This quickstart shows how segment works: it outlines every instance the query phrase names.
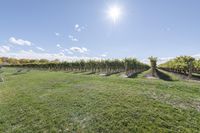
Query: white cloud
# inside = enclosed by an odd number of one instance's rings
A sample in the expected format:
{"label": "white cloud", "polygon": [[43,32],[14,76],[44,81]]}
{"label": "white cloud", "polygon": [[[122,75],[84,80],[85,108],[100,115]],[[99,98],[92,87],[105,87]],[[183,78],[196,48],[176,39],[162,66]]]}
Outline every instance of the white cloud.
{"label": "white cloud", "polygon": [[[157,62],[158,66],[160,64],[162,64],[174,58],[175,57],[167,57],[163,58],[158,58]],[[140,61],[146,64],[149,64],[150,66],[150,62],[149,59],[144,59],[140,60]]]}
{"label": "white cloud", "polygon": [[75,24],[74,29],[76,32],[80,32],[86,28],[83,26],[78,25],[80,24]]}
{"label": "white cloud", "polygon": [[45,51],[46,50],[40,47],[36,47],[37,49],[41,51]]}
{"label": "white cloud", "polygon": [[77,24],[76,23],[75,28],[79,28],[79,24]]}
{"label": "white cloud", "polygon": [[10,47],[3,45],[5,46],[1,46],[7,51],[10,51]]}
{"label": "white cloud", "polygon": [[107,54],[102,54],[101,57],[107,57]]}
{"label": "white cloud", "polygon": [[76,42],[79,41],[78,39],[71,35],[69,35],[68,38],[72,41]]}
{"label": "white cloud", "polygon": [[0,53],[0,56],[10,57],[19,59],[45,59],[52,60],[59,59],[61,61],[67,61],[71,62],[69,61],[85,60],[91,60],[89,59],[97,60],[101,60],[101,58],[95,57],[89,57],[81,56],[83,57],[73,56],[66,56],[63,52],[57,53],[37,53],[31,50],[26,51],[24,50],[19,51],[21,52],[15,53]]}
{"label": "white cloud", "polygon": [[20,53],[27,54],[31,54],[35,52],[32,50],[24,51],[26,50],[21,50]]}
{"label": "white cloud", "polygon": [[196,55],[191,56],[195,58],[197,59],[200,59],[200,54],[196,54]]}
{"label": "white cloud", "polygon": [[88,49],[83,47],[82,48],[78,47],[71,47],[69,50],[73,52],[84,53],[88,52]]}
{"label": "white cloud", "polygon": [[9,39],[9,43],[17,45],[26,46],[24,45],[28,46],[31,46],[32,43],[29,41],[21,39],[17,39],[14,37],[10,37]]}
{"label": "white cloud", "polygon": [[55,33],[56,36],[60,36],[60,33],[56,32]]}
{"label": "white cloud", "polygon": [[60,44],[55,45],[62,51],[60,52],[66,52],[68,54],[73,55],[74,53],[87,54],[89,54],[86,52],[90,51],[86,48],[84,47],[72,47],[68,49],[64,49]]}
{"label": "white cloud", "polygon": [[66,52],[71,55],[74,53],[68,49],[65,49],[64,52]]}
{"label": "white cloud", "polygon": [[61,48],[61,45],[59,44],[55,45],[59,48]]}
{"label": "white cloud", "polygon": [[167,57],[163,58],[158,58],[157,64],[160,65],[158,64],[162,64],[174,58],[175,57]]}
{"label": "white cloud", "polygon": [[10,51],[10,47],[3,45],[4,46],[0,46],[0,53],[6,53]]}
{"label": "white cloud", "polygon": [[85,53],[86,51],[87,53],[88,49],[83,47],[82,49]]}
{"label": "white cloud", "polygon": [[106,57],[108,56],[108,52],[101,54],[100,56],[105,58]]}

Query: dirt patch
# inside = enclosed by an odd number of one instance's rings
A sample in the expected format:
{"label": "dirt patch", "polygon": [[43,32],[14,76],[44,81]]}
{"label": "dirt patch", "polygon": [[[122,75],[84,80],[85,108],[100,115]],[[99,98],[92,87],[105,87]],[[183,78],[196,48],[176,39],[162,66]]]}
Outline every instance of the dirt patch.
{"label": "dirt patch", "polygon": [[173,81],[173,80],[170,75],[169,75],[163,71],[162,70],[156,69],[156,71],[155,76],[152,76],[151,72],[150,72],[143,76],[146,78],[149,79],[159,79],[167,81]]}
{"label": "dirt patch", "polygon": [[121,74],[121,76],[119,77],[127,78],[129,77],[125,74]]}
{"label": "dirt patch", "polygon": [[148,79],[159,79],[157,77],[153,77],[152,75],[146,75],[144,76]]}
{"label": "dirt patch", "polygon": [[102,73],[98,75],[102,76],[106,76],[106,74],[104,73]]}

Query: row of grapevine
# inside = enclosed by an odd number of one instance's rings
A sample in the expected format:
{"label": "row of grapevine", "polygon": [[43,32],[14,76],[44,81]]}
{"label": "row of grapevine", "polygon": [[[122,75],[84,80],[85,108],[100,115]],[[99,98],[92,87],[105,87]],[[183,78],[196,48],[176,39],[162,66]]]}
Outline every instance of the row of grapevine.
{"label": "row of grapevine", "polygon": [[179,56],[181,57],[176,57],[176,58],[169,61],[163,64],[159,65],[159,68],[169,71],[177,73],[185,74],[196,73],[200,73],[200,60],[196,60],[192,57],[188,56]]}
{"label": "row of grapevine", "polygon": [[126,74],[126,75],[130,76],[131,74],[141,72],[146,70],[149,69],[149,66],[140,62],[133,58],[126,58],[128,59],[120,60],[117,59],[113,60],[89,60],[87,61],[83,60],[71,62],[56,62],[38,63],[34,63],[20,64],[16,64],[6,65],[9,67],[17,67],[30,68],[37,69],[56,70],[70,71],[81,72],[85,72],[102,73],[109,74],[121,72],[125,72]]}
{"label": "row of grapevine", "polygon": [[200,58],[199,60],[195,60],[193,64],[194,68],[193,66],[193,71],[196,73],[200,73]]}

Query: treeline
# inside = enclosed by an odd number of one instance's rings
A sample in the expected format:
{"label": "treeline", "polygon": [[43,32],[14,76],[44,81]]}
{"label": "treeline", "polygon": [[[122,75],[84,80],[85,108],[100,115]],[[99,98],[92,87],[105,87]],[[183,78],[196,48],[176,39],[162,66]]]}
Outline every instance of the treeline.
{"label": "treeline", "polygon": [[[8,67],[19,67],[26,68],[37,69],[52,70],[57,71],[61,70],[63,71],[67,71],[72,72],[70,71],[79,72],[85,72],[102,73],[109,74],[121,72],[125,72],[129,77],[132,74],[144,71],[150,68],[149,67],[149,66],[145,64],[140,62],[134,58],[128,58],[121,60],[117,59],[109,60],[82,60],[71,62],[60,62],[57,60],[52,61],[44,60],[37,60],[19,59],[15,59],[15,62],[7,62],[8,64],[5,65]],[[6,60],[8,61],[10,59]]]}
{"label": "treeline", "polygon": [[0,64],[10,64],[14,65],[25,64],[32,64],[30,63],[36,64],[47,63],[52,62],[56,63],[54,62],[59,62],[59,60],[58,59],[51,61],[50,61],[46,59],[39,59],[41,60],[33,59],[20,59],[12,58],[4,57],[0,57]]}
{"label": "treeline", "polygon": [[159,65],[159,68],[169,71],[177,73],[185,74],[188,75],[186,74],[196,73],[200,73],[200,60],[198,60],[192,57],[188,56],[179,56],[181,57],[176,57],[176,58],[169,61],[163,64]]}

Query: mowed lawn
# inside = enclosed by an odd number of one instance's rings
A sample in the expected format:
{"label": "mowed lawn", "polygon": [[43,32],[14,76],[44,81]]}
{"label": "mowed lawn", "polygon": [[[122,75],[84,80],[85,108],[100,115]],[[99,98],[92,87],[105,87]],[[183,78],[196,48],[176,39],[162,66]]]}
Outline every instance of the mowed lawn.
{"label": "mowed lawn", "polygon": [[2,74],[6,82],[0,84],[0,132],[23,132],[27,133],[32,132],[36,133],[39,132],[50,133],[64,132],[85,133],[95,132],[113,133],[140,132],[148,133],[146,132],[200,132],[200,83],[195,82],[177,81],[168,81],[140,78],[129,79],[116,76],[109,76],[105,77],[97,75],[87,75],[83,73],[52,72],[46,71],[32,70],[25,73],[16,73],[16,68],[3,68],[4,72]]}

